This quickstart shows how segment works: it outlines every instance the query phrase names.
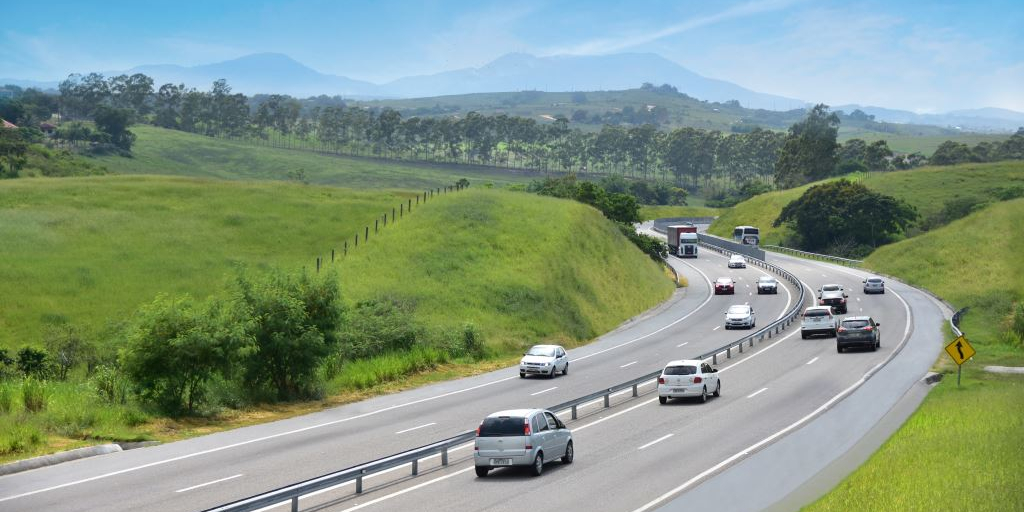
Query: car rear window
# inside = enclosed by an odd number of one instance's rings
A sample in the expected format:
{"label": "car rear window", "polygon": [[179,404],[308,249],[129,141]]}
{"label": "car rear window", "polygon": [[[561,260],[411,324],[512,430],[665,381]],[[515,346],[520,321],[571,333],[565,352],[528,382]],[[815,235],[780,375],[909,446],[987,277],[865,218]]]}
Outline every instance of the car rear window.
{"label": "car rear window", "polygon": [[499,416],[501,417],[489,417],[484,420],[480,428],[480,437],[507,436],[520,436],[524,435],[525,418],[521,417]]}
{"label": "car rear window", "polygon": [[813,311],[808,311],[804,313],[803,317],[821,317],[828,316],[828,312],[827,312],[823,310],[811,310]]}
{"label": "car rear window", "polygon": [[732,283],[731,279],[718,279],[717,282],[719,284],[730,284]]}
{"label": "car rear window", "polygon": [[728,313],[735,314],[741,314],[748,313],[749,307],[741,305],[735,305],[737,306],[732,306],[728,309]]}
{"label": "car rear window", "polygon": [[843,327],[850,328],[861,328],[865,327],[869,325],[867,320],[844,320],[842,323]]}
{"label": "car rear window", "polygon": [[873,279],[867,279],[868,283],[875,284],[881,283],[882,281],[881,279],[875,278]]}
{"label": "car rear window", "polygon": [[665,368],[664,373],[666,375],[692,375],[697,373],[697,366],[670,366]]}

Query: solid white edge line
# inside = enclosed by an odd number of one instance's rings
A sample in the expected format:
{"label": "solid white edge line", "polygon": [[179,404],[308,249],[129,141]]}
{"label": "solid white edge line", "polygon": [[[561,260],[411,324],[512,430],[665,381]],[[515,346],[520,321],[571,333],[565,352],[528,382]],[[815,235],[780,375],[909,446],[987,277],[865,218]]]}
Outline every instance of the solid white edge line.
{"label": "solid white edge line", "polygon": [[421,425],[403,430],[394,433],[397,434],[395,435],[405,433],[422,428],[428,427],[431,426],[436,425],[436,422],[432,422],[427,424]]}
{"label": "solid white edge line", "polygon": [[204,487],[218,483],[234,479],[243,476],[243,474],[237,474],[232,476],[231,476],[208,482],[185,488],[174,491],[177,493],[180,493]]}
{"label": "solid white edge line", "polygon": [[820,358],[818,357],[814,357],[814,358],[807,362],[806,365],[808,365],[812,364],[818,360]]}
{"label": "solid white edge line", "polygon": [[534,396],[550,391],[557,389],[557,386],[554,386],[549,388],[533,393],[531,393],[530,396]]}
{"label": "solid white edge line", "polygon": [[671,437],[675,434],[670,433],[655,440],[643,445],[639,447],[638,446],[638,450],[642,450]]}
{"label": "solid white edge line", "polygon": [[759,394],[767,390],[769,388],[761,388],[761,389],[747,396],[748,399],[758,395]]}

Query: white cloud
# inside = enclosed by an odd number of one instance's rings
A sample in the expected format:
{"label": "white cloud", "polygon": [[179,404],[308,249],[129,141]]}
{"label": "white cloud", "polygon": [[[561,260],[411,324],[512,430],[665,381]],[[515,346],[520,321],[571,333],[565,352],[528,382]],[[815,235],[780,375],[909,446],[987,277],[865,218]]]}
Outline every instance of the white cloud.
{"label": "white cloud", "polygon": [[611,37],[594,39],[573,45],[550,48],[542,52],[547,55],[593,55],[613,53],[618,52],[649,43],[668,37],[725,21],[771,11],[781,10],[801,0],[755,0],[734,6],[720,12],[711,15],[695,17],[657,30],[639,32]]}

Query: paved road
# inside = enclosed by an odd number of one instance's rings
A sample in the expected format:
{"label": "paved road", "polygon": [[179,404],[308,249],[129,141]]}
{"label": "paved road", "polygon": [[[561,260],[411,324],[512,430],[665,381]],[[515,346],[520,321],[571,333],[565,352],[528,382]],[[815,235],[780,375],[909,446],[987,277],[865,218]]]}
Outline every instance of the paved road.
{"label": "paved road", "polygon": [[[514,368],[377,398],[310,415],[169,444],[96,457],[0,478],[0,510],[197,510],[428,443],[475,427],[485,414],[501,408],[552,405],[654,370],[668,360],[703,353],[739,336],[721,327],[725,309],[732,303],[753,304],[762,323],[780,316],[797,295],[788,287],[776,296],[757,296],[753,286],[762,271],[754,268],[728,270],[722,257],[705,250],[699,259],[673,263],[692,285],[659,308],[629,322],[588,346],[570,351],[570,374],[564,377],[519,379]],[[709,281],[729,274],[739,281],[737,296],[712,296]]]}

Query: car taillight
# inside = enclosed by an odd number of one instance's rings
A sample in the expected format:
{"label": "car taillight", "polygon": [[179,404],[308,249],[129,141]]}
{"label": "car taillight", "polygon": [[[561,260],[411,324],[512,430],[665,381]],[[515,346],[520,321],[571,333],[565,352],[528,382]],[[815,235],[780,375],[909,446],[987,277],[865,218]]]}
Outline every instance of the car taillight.
{"label": "car taillight", "polygon": [[531,430],[529,422],[528,421],[524,423],[524,435],[526,436],[530,436],[531,434]]}
{"label": "car taillight", "polygon": [[700,383],[702,382],[702,378],[698,376],[693,378],[693,383]]}
{"label": "car taillight", "polygon": [[871,326],[867,326],[863,329],[866,331],[872,331],[873,329],[873,327]]}
{"label": "car taillight", "polygon": [[665,384],[665,380],[664,377],[659,377],[658,380],[658,384]]}
{"label": "car taillight", "polygon": [[819,301],[819,305],[825,305],[825,301],[824,299],[820,299]]}
{"label": "car taillight", "polygon": [[523,447],[527,450],[532,450],[532,445],[528,445],[530,444],[524,446],[526,447]]}
{"label": "car taillight", "polygon": [[479,437],[481,432],[481,428],[479,425],[476,429],[476,436]]}
{"label": "car taillight", "polygon": [[846,300],[844,297],[842,300],[841,298],[839,302],[841,303],[845,303],[846,301]]}
{"label": "car taillight", "polygon": [[847,330],[846,328],[842,327],[841,326],[838,330],[838,332],[846,332]]}

